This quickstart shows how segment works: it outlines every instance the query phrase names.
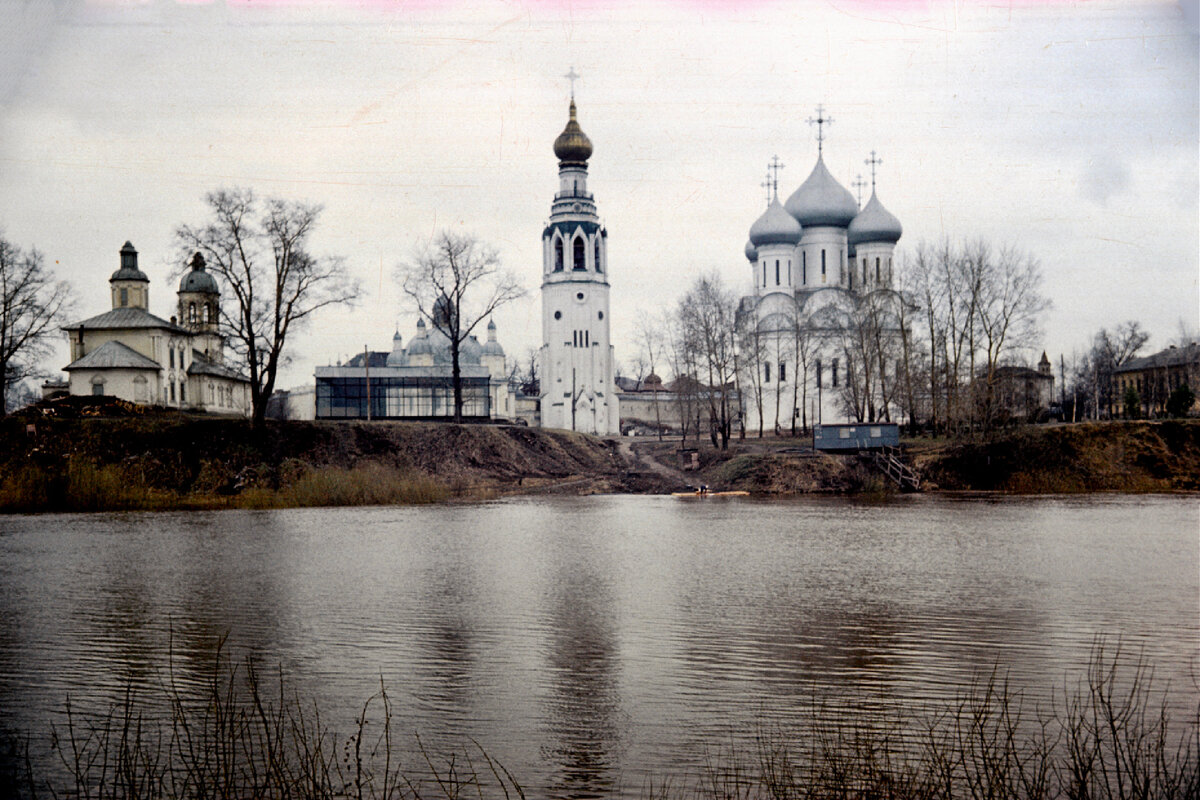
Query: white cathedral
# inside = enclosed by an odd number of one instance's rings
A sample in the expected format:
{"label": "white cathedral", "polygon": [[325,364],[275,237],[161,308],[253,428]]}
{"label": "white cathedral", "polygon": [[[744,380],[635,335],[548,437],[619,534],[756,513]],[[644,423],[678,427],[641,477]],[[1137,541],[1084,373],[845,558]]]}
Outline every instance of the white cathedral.
{"label": "white cathedral", "polygon": [[[845,344],[852,308],[870,298],[895,298],[892,288],[894,249],[903,232],[899,220],[884,208],[875,191],[875,154],[866,163],[872,167],[871,197],[864,207],[831,175],[823,160],[824,125],[830,122],[818,107],[818,159],[808,178],[781,204],[777,195],[777,159],[774,164],[775,178],[768,177],[767,189],[775,187],[765,211],[751,226],[745,252],[752,274],[753,294],[742,298],[738,315],[742,352],[746,354],[740,376],[744,430],[771,432],[807,425],[845,421],[864,417],[862,405],[852,408],[863,379],[848,360]],[[886,397],[883,408],[872,408],[872,418],[888,414]],[[885,331],[893,337],[899,330]]]}
{"label": "white cathedral", "polygon": [[577,121],[573,91],[566,126],[554,143],[554,152],[559,160],[559,188],[553,199],[550,218],[542,234],[543,252],[542,310],[543,344],[539,352],[541,427],[566,429],[599,435],[619,434],[619,412],[614,373],[614,355],[610,337],[607,232],[599,220],[594,198],[587,188],[587,162],[594,148]]}

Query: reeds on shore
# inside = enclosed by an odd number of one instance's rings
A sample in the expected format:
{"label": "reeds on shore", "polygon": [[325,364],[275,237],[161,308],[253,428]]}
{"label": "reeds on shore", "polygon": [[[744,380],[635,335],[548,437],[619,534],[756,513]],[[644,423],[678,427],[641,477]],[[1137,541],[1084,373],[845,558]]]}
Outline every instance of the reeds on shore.
{"label": "reeds on shore", "polygon": [[451,487],[421,472],[367,461],[348,468],[332,466],[308,467],[276,485],[254,485],[229,492],[195,492],[181,493],[148,485],[143,476],[131,475],[122,464],[98,464],[86,459],[74,459],[63,469],[53,471],[31,463],[0,477],[0,513],[51,511],[98,511],[239,508],[278,508],[322,506],[405,505],[442,502],[451,496]]}
{"label": "reeds on shore", "polygon": [[[1200,705],[1183,721],[1169,718],[1167,699],[1143,661],[1097,645],[1086,678],[1041,707],[1026,703],[1001,674],[985,676],[951,702],[918,710],[898,702],[886,715],[869,718],[818,705],[798,728],[761,730],[752,749],[713,755],[696,775],[669,775],[628,794],[650,798],[813,800],[1053,799],[1190,800],[1200,796]],[[265,798],[387,800],[394,798],[518,798],[539,796],[473,741],[460,754],[431,754],[417,738],[415,747],[401,746],[386,686],[365,701],[348,736],[340,737],[325,722],[316,705],[293,692],[281,670],[265,676],[251,661],[234,664],[218,647],[202,692],[182,692],[168,675],[160,697],[146,698],[131,690],[105,713],[85,716],[67,704],[62,722],[54,725],[47,745],[30,734],[0,743],[0,796],[114,800],[218,798]]]}

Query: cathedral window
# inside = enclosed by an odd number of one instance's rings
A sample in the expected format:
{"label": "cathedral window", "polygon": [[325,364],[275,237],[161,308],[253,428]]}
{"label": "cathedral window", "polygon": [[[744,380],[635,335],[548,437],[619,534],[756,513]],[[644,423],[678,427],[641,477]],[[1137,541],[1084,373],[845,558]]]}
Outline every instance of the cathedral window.
{"label": "cathedral window", "polygon": [[862,281],[865,286],[867,279],[867,259],[864,257],[862,260]]}
{"label": "cathedral window", "polygon": [[776,259],[775,264],[775,274],[776,286],[780,285],[780,261]]}
{"label": "cathedral window", "polygon": [[175,366],[175,351],[172,347],[169,350],[169,366],[172,370]]}
{"label": "cathedral window", "polygon": [[174,403],[176,394],[175,389],[175,384],[172,380],[169,385],[169,402]]}
{"label": "cathedral window", "polygon": [[790,259],[787,262],[787,277],[788,285],[791,286],[792,284],[792,279],[791,264]]}
{"label": "cathedral window", "polygon": [[806,256],[806,252],[802,252],[802,285],[807,285],[807,271]]}
{"label": "cathedral window", "polygon": [[121,288],[119,291],[119,301],[121,307],[126,307],[128,304],[128,290],[125,288]]}
{"label": "cathedral window", "polygon": [[586,270],[585,253],[585,246],[584,239],[580,236],[575,236],[573,244],[573,270],[578,271]]}
{"label": "cathedral window", "polygon": [[764,368],[764,382],[768,384],[771,380],[771,364],[768,362],[764,362],[763,366]]}
{"label": "cathedral window", "polygon": [[824,282],[827,273],[826,270],[826,251],[822,248],[821,255],[821,274]]}
{"label": "cathedral window", "polygon": [[875,260],[875,279],[877,283],[880,281],[880,258],[877,257]]}
{"label": "cathedral window", "polygon": [[836,388],[838,385],[838,359],[832,359],[832,386]]}
{"label": "cathedral window", "polygon": [[815,364],[816,384],[818,389],[822,388],[822,363],[820,359],[818,359]]}
{"label": "cathedral window", "polygon": [[780,362],[778,366],[778,370],[779,380],[780,383],[786,382],[787,378],[786,367],[786,362]]}
{"label": "cathedral window", "polygon": [[765,288],[767,284],[767,267],[765,259],[762,263],[762,286]]}
{"label": "cathedral window", "polygon": [[555,244],[555,254],[554,271],[557,272],[564,270],[564,249],[562,239],[556,237]]}
{"label": "cathedral window", "polygon": [[594,244],[594,259],[595,271],[598,273],[603,273],[601,262],[600,239],[597,237]]}
{"label": "cathedral window", "polygon": [[188,322],[192,324],[197,323],[197,313],[196,306],[194,302],[190,302],[188,305]]}
{"label": "cathedral window", "polygon": [[180,383],[180,399],[181,403],[186,403],[186,383]]}

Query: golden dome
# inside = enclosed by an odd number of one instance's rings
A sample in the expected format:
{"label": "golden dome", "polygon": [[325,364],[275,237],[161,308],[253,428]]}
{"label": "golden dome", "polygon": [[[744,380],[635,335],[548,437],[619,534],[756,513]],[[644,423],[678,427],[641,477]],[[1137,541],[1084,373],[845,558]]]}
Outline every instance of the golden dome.
{"label": "golden dome", "polygon": [[570,118],[564,129],[556,139],[554,143],[554,153],[562,163],[586,163],[593,151],[592,143],[580,127],[576,117],[576,108],[573,98],[570,104]]}

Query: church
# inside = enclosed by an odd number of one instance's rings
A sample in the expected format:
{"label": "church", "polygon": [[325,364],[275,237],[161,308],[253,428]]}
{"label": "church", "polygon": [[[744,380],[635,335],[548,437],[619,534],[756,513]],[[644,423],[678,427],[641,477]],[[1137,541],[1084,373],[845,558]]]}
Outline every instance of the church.
{"label": "church", "polygon": [[166,320],[149,313],[149,278],[138,267],[138,252],[128,240],[120,250],[120,267],[109,277],[112,310],[65,327],[69,342],[72,362],[63,368],[69,375],[68,388],[71,395],[107,395],[144,405],[227,414],[248,415],[251,409],[249,380],[224,364],[224,337],[219,333],[220,297],[216,280],[206,271],[204,258],[196,252],[181,280],[177,296],[178,315]]}
{"label": "church", "polygon": [[[578,123],[574,92],[572,88],[568,123],[552,145],[559,162],[559,187],[552,201],[550,217],[542,233],[543,275],[541,287],[543,342],[538,354],[540,385],[540,426],[602,435],[619,434],[619,409],[615,379],[614,352],[610,337],[607,231],[601,224],[594,196],[588,190],[588,162],[594,147]],[[567,77],[573,81],[577,76],[572,69]]]}
{"label": "church", "polygon": [[892,290],[894,249],[903,232],[899,220],[884,207],[876,191],[875,168],[882,162],[871,153],[871,196],[864,207],[829,171],[823,159],[824,126],[832,122],[818,106],[817,124],[818,158],[808,177],[782,204],[778,197],[778,159],[774,159],[765,186],[769,191],[767,208],[751,226],[745,252],[754,293],[742,298],[738,312],[739,345],[743,358],[739,376],[744,430],[776,432],[823,423],[890,419],[893,409],[879,376],[892,368],[879,349],[878,357],[854,358],[861,350],[852,341],[862,335],[863,308],[881,309],[884,320],[874,331],[880,340],[895,340],[899,332],[889,308],[899,298]]}

